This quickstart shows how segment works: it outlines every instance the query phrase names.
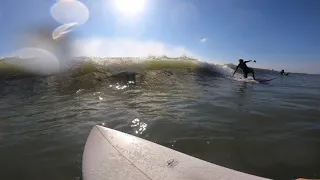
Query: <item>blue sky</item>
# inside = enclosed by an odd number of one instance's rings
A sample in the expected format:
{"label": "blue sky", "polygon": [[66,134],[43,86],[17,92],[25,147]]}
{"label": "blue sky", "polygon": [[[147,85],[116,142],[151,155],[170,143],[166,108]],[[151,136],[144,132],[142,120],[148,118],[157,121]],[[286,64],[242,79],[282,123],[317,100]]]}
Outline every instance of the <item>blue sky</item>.
{"label": "blue sky", "polygon": [[[170,56],[178,56],[182,54],[189,54],[205,60],[219,63],[230,62],[236,63],[238,58],[251,59],[256,59],[257,63],[252,66],[278,69],[284,69],[289,71],[302,72],[320,73],[320,24],[320,0],[314,0],[176,0],[146,0],[143,10],[136,14],[129,14],[118,9],[114,5],[114,0],[82,0],[81,2],[87,9],[89,13],[88,21],[82,23],[74,29],[76,34],[75,41],[79,43],[75,48],[79,55],[96,56],[145,56],[149,54],[159,55],[166,54]],[[50,0],[12,0],[0,2],[0,21],[2,26],[0,30],[0,56],[8,55],[20,45],[17,37],[27,28],[36,25],[50,25],[50,27],[58,27],[63,22],[58,22],[51,10],[58,1]],[[73,11],[72,7],[68,7],[66,12],[59,12],[60,16],[71,16],[67,21],[75,19],[80,21],[83,16],[82,9]],[[73,0],[60,0],[64,1],[75,1]]]}

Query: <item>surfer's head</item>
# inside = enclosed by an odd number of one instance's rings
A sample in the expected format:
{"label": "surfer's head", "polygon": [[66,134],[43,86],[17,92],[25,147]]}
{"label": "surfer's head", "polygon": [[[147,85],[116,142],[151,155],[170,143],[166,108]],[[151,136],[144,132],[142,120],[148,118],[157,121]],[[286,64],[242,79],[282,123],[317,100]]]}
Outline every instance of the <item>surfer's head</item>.
{"label": "surfer's head", "polygon": [[243,63],[244,60],[243,59],[239,59],[239,63]]}

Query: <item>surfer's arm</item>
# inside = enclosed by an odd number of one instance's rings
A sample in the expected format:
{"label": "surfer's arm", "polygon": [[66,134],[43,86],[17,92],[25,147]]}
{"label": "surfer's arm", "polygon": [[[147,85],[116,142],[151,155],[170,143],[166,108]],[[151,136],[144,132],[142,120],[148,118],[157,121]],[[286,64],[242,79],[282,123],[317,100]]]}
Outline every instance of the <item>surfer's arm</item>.
{"label": "surfer's arm", "polygon": [[238,65],[235,70],[233,74],[233,77],[236,72],[239,66],[240,65]]}
{"label": "surfer's arm", "polygon": [[254,60],[247,60],[249,61],[244,61],[244,63],[253,62],[251,61],[256,62],[255,60]]}

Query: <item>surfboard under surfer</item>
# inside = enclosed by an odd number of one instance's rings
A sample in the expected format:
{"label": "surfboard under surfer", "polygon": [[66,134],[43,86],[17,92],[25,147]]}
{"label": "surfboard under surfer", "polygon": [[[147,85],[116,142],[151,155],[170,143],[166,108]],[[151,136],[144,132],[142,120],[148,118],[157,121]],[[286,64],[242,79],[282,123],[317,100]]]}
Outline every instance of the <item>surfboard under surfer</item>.
{"label": "surfboard under surfer", "polygon": [[239,59],[239,63],[236,68],[233,74],[234,77],[234,75],[238,69],[239,68],[241,68],[243,70],[244,78],[247,78],[248,74],[251,73],[252,73],[253,79],[255,79],[255,74],[253,69],[248,67],[246,64],[246,63],[251,62],[251,61],[256,62],[255,60],[251,60],[245,61],[243,59]]}

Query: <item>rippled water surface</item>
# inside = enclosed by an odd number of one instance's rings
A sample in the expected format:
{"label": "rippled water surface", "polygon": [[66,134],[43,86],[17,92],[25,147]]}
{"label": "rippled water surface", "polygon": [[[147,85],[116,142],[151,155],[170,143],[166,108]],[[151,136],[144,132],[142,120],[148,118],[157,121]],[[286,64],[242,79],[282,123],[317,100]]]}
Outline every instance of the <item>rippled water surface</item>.
{"label": "rippled water surface", "polygon": [[81,162],[84,145],[87,137],[92,127],[97,124],[132,134],[213,163],[248,173],[275,179],[291,179],[301,177],[309,177],[320,178],[320,76],[314,75],[291,74],[283,77],[274,72],[256,74],[265,77],[276,77],[276,79],[267,84],[250,83],[239,81],[214,73],[201,73],[188,69],[163,69],[143,71],[143,76],[137,76],[137,84],[120,83],[119,79],[113,79],[109,81],[89,75],[61,77],[56,76],[44,77],[30,77],[3,79],[1,83],[0,112],[0,179],[81,179]]}

